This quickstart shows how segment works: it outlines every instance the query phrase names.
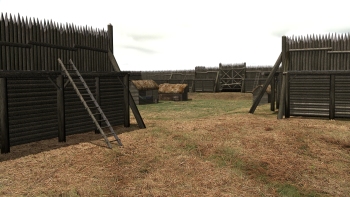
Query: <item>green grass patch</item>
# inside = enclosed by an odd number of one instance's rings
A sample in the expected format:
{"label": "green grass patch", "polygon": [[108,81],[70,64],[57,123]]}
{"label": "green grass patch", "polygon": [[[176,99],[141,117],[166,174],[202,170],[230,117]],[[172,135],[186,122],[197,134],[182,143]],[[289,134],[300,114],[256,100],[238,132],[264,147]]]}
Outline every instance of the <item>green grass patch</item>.
{"label": "green grass patch", "polygon": [[210,156],[209,155],[209,160],[217,164],[218,167],[228,167],[240,170],[242,170],[245,164],[244,163],[240,158],[237,150],[230,147],[223,147],[216,150],[215,153]]}

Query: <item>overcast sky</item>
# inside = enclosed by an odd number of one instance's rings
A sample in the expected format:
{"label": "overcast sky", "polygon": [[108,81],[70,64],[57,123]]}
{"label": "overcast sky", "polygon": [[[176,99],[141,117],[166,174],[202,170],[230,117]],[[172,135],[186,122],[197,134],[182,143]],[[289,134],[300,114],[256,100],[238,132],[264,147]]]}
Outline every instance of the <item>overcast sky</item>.
{"label": "overcast sky", "polygon": [[325,1],[291,0],[293,1],[275,0],[170,0],[63,0],[58,1],[38,0],[0,0],[0,12],[43,19],[47,19],[62,23],[71,23],[81,26],[90,26],[94,28],[106,29],[110,22],[114,28],[114,54],[122,70],[170,70],[193,69],[197,66],[217,67],[221,63],[239,63],[246,62],[247,66],[262,66],[274,64],[281,50],[281,36],[285,36],[314,34],[341,33],[350,32],[350,1],[333,0]]}

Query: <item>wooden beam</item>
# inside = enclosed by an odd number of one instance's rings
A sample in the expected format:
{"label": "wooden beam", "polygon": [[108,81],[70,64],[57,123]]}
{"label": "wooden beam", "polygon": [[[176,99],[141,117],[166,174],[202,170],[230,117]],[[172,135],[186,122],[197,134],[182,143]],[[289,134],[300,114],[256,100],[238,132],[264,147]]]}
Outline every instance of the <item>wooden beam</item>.
{"label": "wooden beam", "polygon": [[287,43],[286,36],[283,36],[282,39],[282,63],[283,69],[282,82],[282,86],[280,94],[280,100],[279,104],[280,104],[277,118],[280,119],[282,119],[285,114],[285,110],[286,88],[286,82],[287,84],[286,77],[286,73],[288,70],[288,65],[287,67],[288,61],[288,56],[287,58],[288,53],[287,48]]}
{"label": "wooden beam", "polygon": [[136,120],[138,124],[139,128],[146,128],[145,124],[136,105],[135,101],[134,101],[130,92],[129,90],[129,100],[130,108],[131,108]]}
{"label": "wooden beam", "polygon": [[108,50],[98,48],[86,46],[78,45],[77,46],[75,43],[74,48],[81,49],[83,49],[93,51],[105,53],[108,53]]}
{"label": "wooden beam", "polygon": [[317,70],[309,71],[311,70],[306,70],[304,71],[288,71],[289,74],[294,75],[350,75],[350,70]]}
{"label": "wooden beam", "polygon": [[344,54],[342,53],[346,54],[349,54],[350,52],[350,51],[329,51],[326,53],[331,54]]}
{"label": "wooden beam", "polygon": [[107,28],[107,33],[109,41],[108,43],[108,47],[112,54],[113,54],[114,51],[113,46],[113,27],[110,23]]}
{"label": "wooden beam", "polygon": [[26,78],[33,77],[37,78],[44,77],[42,78],[52,77],[56,77],[61,74],[61,72],[51,71],[1,71],[0,74],[0,78]]}
{"label": "wooden beam", "polygon": [[26,44],[12,42],[0,41],[0,46],[6,46],[15,47],[26,48],[30,48],[33,46],[29,44]]}
{"label": "wooden beam", "polygon": [[261,91],[256,98],[253,103],[250,109],[249,113],[254,113],[261,99],[266,91],[267,88],[274,76],[280,65],[282,61],[282,54],[281,52],[273,68],[265,82]]}
{"label": "wooden beam", "polygon": [[115,71],[120,72],[121,72],[121,71],[117,62],[114,56],[112,51],[109,50],[108,52],[108,56],[111,63]]}
{"label": "wooden beam", "polygon": [[59,75],[56,80],[57,82],[57,86],[59,87],[57,90],[57,106],[58,124],[58,141],[61,142],[66,142],[66,138],[65,121],[65,109],[64,90],[64,80],[63,75]]}
{"label": "wooden beam", "polygon": [[130,127],[130,113],[129,104],[130,106],[129,101],[129,74],[126,74],[124,77],[124,86],[125,84],[124,91],[124,127]]}
{"label": "wooden beam", "polygon": [[286,73],[286,85],[285,100],[285,118],[290,118],[290,85],[289,81],[290,77],[289,73]]}
{"label": "wooden beam", "polygon": [[42,42],[32,41],[28,41],[27,43],[31,45],[39,46],[43,47],[54,48],[64,50],[73,51],[77,51],[77,48],[72,47],[68,47],[59,45],[51,44]]}
{"label": "wooden beam", "polygon": [[275,111],[275,105],[276,97],[275,98],[276,90],[275,92],[276,79],[275,81],[276,76],[273,76],[272,80],[271,81],[271,98],[270,109],[271,111]]}
{"label": "wooden beam", "polygon": [[1,153],[9,153],[10,151],[10,144],[9,127],[8,108],[7,86],[7,79],[5,78],[0,78],[0,108],[1,128],[0,133],[1,139],[1,143],[0,141],[1,147]]}
{"label": "wooden beam", "polygon": [[335,119],[335,75],[330,75],[330,93],[329,97],[330,99],[329,103],[330,101],[329,108],[329,119]]}
{"label": "wooden beam", "polygon": [[318,51],[327,50],[325,51],[330,50],[332,50],[332,47],[325,47],[323,48],[310,48],[296,49],[289,49],[289,52],[295,52],[310,51]]}

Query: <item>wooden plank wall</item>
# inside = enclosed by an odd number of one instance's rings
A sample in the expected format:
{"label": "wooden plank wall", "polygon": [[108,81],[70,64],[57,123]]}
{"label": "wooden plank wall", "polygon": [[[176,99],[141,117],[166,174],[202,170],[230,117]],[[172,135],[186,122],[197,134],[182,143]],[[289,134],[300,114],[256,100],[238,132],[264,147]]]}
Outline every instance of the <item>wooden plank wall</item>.
{"label": "wooden plank wall", "polygon": [[[58,91],[53,82],[57,82],[55,78],[60,77],[59,72],[55,72],[49,77],[53,80],[50,81],[47,76],[37,76],[19,77],[0,78],[6,80],[7,99],[8,122],[9,144],[12,146],[47,139],[54,138],[59,136],[58,96]],[[112,126],[119,126],[124,124],[125,118],[125,94],[123,80],[127,73],[104,73],[102,76],[101,73],[81,73],[102,108]],[[68,84],[64,89],[64,104],[65,133],[68,135],[87,132],[95,130],[95,126],[73,89],[72,85]],[[0,128],[0,146],[6,142],[1,142],[4,128]],[[0,111],[7,107],[1,106]],[[0,122],[4,122],[2,116]],[[65,139],[64,135],[61,139]]]}
{"label": "wooden plank wall", "polygon": [[80,71],[112,71],[113,68],[108,59],[108,51],[110,47],[110,38],[105,30],[94,29],[90,27],[79,27],[72,24],[59,24],[50,20],[40,20],[32,18],[24,18],[20,16],[14,16],[5,14],[1,14],[0,21],[0,70],[32,70],[59,71],[61,70],[56,59],[61,58],[64,62],[68,62],[69,58],[73,60]]}
{"label": "wooden plank wall", "polygon": [[[346,118],[350,117],[350,104],[348,100],[350,91],[348,70],[350,70],[350,33],[346,34],[311,35],[295,37],[287,37],[286,45],[287,49],[285,53],[289,54],[288,65],[289,80],[286,88],[287,96],[286,113],[290,113],[290,115],[295,115],[310,116],[336,118]],[[341,72],[335,74],[333,73],[341,70]]]}

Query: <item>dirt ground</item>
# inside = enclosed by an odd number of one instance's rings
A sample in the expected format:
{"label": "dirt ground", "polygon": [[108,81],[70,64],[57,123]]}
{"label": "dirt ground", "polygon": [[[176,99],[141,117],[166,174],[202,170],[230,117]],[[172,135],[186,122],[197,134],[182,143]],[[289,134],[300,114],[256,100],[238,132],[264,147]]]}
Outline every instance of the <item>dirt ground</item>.
{"label": "dirt ground", "polygon": [[[191,102],[167,102],[156,105],[138,107],[148,128],[139,130],[133,118],[131,128],[115,127],[124,146],[119,148],[114,141],[114,149],[108,149],[100,135],[93,132],[68,136],[66,143],[60,143],[55,139],[45,140],[11,147],[11,153],[0,155],[0,196],[350,196],[350,120],[332,120],[296,117],[280,120],[276,120],[276,112],[271,112],[268,105],[259,106],[254,114],[247,113],[251,102],[251,94],[231,93],[190,93]],[[220,105],[226,101],[230,103],[230,108]],[[222,112],[217,112],[219,106]]]}

